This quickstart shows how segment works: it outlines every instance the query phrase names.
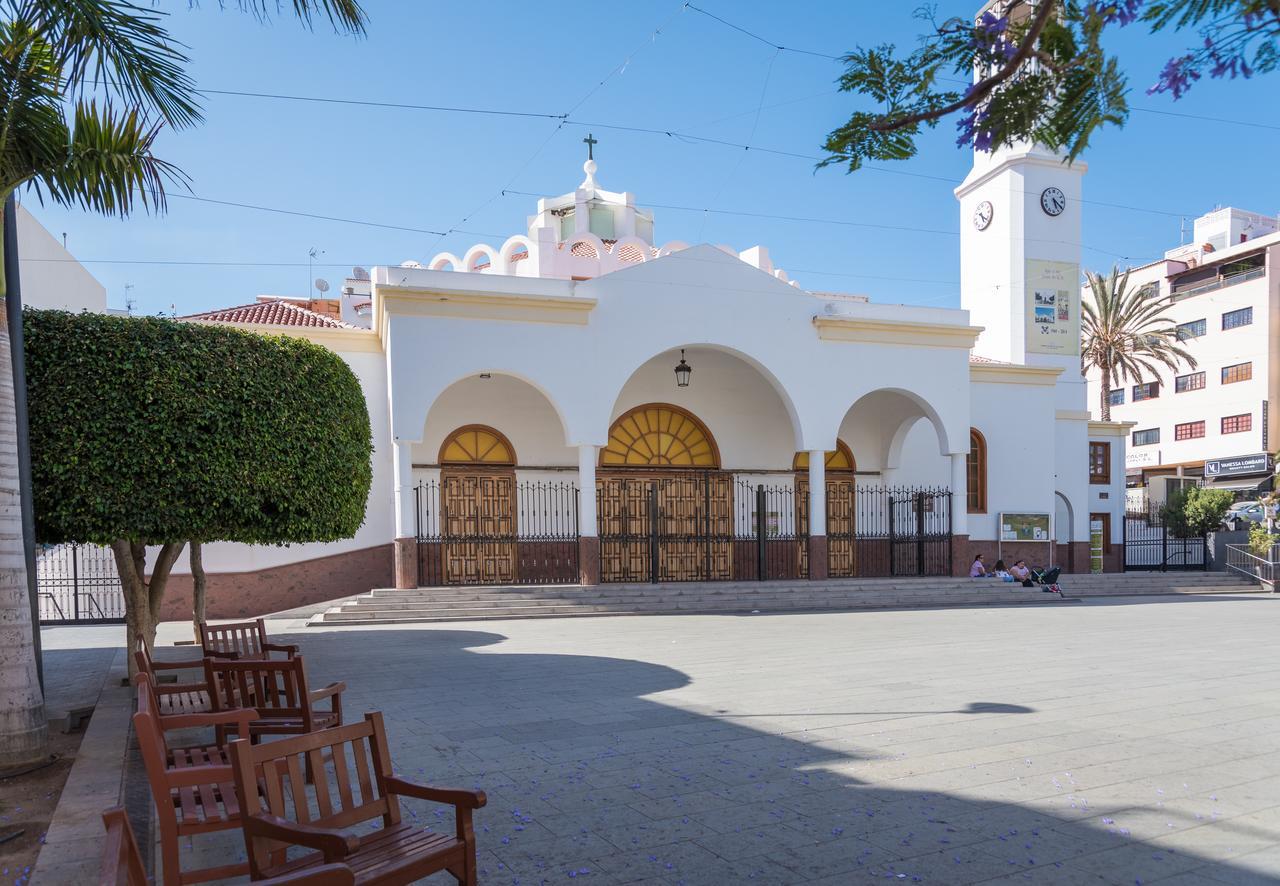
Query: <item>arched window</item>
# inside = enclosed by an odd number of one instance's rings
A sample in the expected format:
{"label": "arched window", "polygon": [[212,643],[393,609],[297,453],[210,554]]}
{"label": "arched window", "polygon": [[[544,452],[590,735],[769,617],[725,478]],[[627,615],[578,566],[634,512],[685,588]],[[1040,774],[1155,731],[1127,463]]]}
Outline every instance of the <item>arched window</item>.
{"label": "arched window", "polygon": [[[824,461],[826,473],[851,473],[856,471],[856,461],[848,446],[841,440],[837,440],[837,449],[826,452]],[[809,452],[797,452],[793,460],[793,470],[807,472],[809,467]]]}
{"label": "arched window", "polygon": [[971,428],[970,435],[970,448],[967,458],[967,509],[969,513],[985,513],[987,509],[987,445],[984,437],[978,430]]}
{"label": "arched window", "polygon": [[685,467],[718,468],[720,464],[718,449],[709,431],[696,417],[677,406],[658,403],[637,406],[617,419],[610,428],[608,444],[600,452],[600,465],[606,467]]}
{"label": "arched window", "polygon": [[480,425],[467,425],[456,430],[447,436],[440,449],[439,461],[440,465],[474,465],[500,467],[508,467],[516,465],[516,456],[513,448],[505,436],[491,427]]}

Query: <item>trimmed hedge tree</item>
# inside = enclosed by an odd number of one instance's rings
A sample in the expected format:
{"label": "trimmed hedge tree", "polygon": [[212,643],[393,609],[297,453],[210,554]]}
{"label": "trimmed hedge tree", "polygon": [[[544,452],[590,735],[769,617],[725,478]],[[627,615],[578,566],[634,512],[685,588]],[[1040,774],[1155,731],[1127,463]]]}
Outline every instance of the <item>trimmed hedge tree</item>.
{"label": "trimmed hedge tree", "polygon": [[[339,355],[308,341],[165,319],[29,310],[24,315],[37,538],[41,543],[93,543],[111,546],[124,588],[130,650],[140,637],[151,647],[167,578],[186,541],[273,544],[331,541],[352,536],[363,522],[372,473],[370,420],[359,381]],[[148,578],[145,569],[146,546],[160,546]]]}

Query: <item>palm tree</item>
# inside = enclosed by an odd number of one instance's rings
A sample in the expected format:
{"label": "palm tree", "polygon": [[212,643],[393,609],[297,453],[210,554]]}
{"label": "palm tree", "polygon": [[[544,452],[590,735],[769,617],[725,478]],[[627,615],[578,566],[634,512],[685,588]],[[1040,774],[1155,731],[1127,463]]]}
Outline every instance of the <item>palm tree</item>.
{"label": "palm tree", "polygon": [[1129,270],[1121,274],[1116,266],[1107,277],[1088,271],[1089,297],[1083,304],[1082,343],[1082,371],[1097,368],[1100,374],[1100,408],[1103,421],[1110,421],[1110,391],[1128,381],[1139,382],[1144,376],[1157,378],[1160,365],[1175,373],[1184,366],[1195,369],[1197,361],[1180,345],[1176,324],[1164,312],[1172,303],[1172,296],[1160,296],[1156,287],[1148,285],[1129,290]]}
{"label": "palm tree", "polygon": [[[164,13],[123,0],[0,0],[0,141],[0,203],[7,203],[24,186],[58,203],[121,218],[138,209],[164,211],[166,186],[187,182],[180,170],[152,153],[162,127],[188,128],[201,120],[195,85],[186,72],[188,60],[163,27]],[[47,727],[36,665],[20,507],[13,370],[5,299],[9,287],[0,279],[0,768],[41,758],[47,745]],[[339,31],[362,34],[366,17],[357,0],[289,0],[292,13],[308,26],[321,14]],[[237,0],[238,7],[264,20],[278,5],[268,0]]]}

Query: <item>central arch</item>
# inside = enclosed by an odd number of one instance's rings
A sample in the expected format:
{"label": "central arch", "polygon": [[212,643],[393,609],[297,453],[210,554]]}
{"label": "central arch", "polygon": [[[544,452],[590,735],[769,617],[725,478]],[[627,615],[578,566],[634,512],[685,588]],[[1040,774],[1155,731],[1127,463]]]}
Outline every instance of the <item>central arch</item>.
{"label": "central arch", "polygon": [[606,446],[602,448],[599,459],[601,468],[622,467],[719,469],[720,465],[719,451],[714,438],[705,425],[690,412],[678,406],[664,403],[648,403],[633,408],[618,418],[610,428]]}

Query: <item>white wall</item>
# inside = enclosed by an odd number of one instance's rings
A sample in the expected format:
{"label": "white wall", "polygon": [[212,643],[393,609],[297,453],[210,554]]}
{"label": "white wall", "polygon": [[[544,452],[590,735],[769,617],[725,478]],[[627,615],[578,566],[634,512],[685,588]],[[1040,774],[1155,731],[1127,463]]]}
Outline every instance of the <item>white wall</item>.
{"label": "white wall", "polygon": [[777,392],[753,367],[734,356],[706,348],[687,350],[686,360],[694,369],[688,388],[677,387],[673,368],[679,360],[679,351],[666,352],[644,363],[624,385],[613,408],[610,423],[637,405],[656,402],[669,403],[688,410],[703,422],[711,433],[719,450],[722,468],[733,470],[790,470],[795,453],[795,435],[785,407]]}
{"label": "white wall", "polygon": [[[403,441],[418,441],[425,416],[438,395],[457,379],[483,372],[506,373],[527,380],[561,407],[571,444],[603,444],[622,391],[638,368],[683,346],[737,353],[759,371],[785,406],[795,449],[831,449],[849,407],[867,393],[885,387],[901,388],[931,407],[954,452],[968,446],[967,354],[962,348],[916,347],[905,361],[903,346],[820,340],[812,322],[825,303],[711,247],[696,247],[582,283],[399,269],[374,269],[385,281],[428,290],[474,288],[499,296],[510,292],[598,300],[586,325],[426,316],[407,310],[390,313],[386,321],[395,436]],[[887,315],[907,322],[924,315],[911,307],[849,305],[849,315]],[[931,310],[928,321],[966,325],[964,312]]]}
{"label": "white wall", "polygon": [[36,308],[102,312],[106,311],[106,289],[62,246],[61,239],[45,229],[25,207],[19,204],[17,208],[17,232],[19,248],[22,304]]}
{"label": "white wall", "polygon": [[[1055,475],[1056,453],[1054,386],[1044,385],[976,382],[972,385],[972,405],[973,427],[983,434],[987,444],[987,513],[968,515],[969,536],[974,539],[997,539],[997,515],[1002,512],[1055,513],[1057,508]],[[1087,472],[1087,451],[1080,451],[1076,457],[1080,472]]]}
{"label": "white wall", "polygon": [[413,463],[417,465],[437,464],[441,446],[448,435],[460,427],[471,424],[487,425],[503,433],[514,447],[518,464],[534,466],[577,466],[577,450],[566,445],[564,428],[555,409],[541,392],[517,378],[498,374],[486,379],[473,375],[462,379],[444,391],[427,414],[421,441],[412,445]]}

